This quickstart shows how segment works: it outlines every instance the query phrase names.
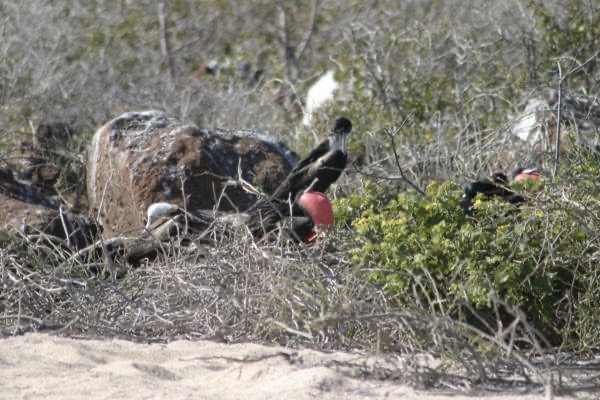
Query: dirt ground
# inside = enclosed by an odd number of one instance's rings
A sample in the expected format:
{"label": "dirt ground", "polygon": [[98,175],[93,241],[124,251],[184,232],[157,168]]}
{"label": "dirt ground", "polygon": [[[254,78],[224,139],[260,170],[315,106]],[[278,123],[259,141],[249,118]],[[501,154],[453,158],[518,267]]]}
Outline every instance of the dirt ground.
{"label": "dirt ground", "polygon": [[481,393],[470,393],[446,391],[420,391],[400,383],[401,379],[391,380],[364,379],[356,372],[362,368],[372,368],[380,362],[373,356],[340,352],[328,353],[310,350],[298,350],[249,344],[224,344],[205,341],[175,341],[168,344],[142,344],[119,340],[81,340],[35,333],[0,340],[0,399],[245,399],[366,399],[370,398],[475,400],[480,399],[508,400],[513,399],[531,400],[555,398],[579,399],[600,397],[588,392],[565,396],[549,395],[542,390],[526,393],[496,391]]}

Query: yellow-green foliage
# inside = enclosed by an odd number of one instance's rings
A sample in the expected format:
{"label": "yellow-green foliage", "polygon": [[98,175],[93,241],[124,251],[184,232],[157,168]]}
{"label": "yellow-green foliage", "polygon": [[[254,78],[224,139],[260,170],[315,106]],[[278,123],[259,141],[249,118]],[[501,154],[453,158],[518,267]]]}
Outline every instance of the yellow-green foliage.
{"label": "yellow-green foliage", "polygon": [[[382,189],[367,184],[365,197],[343,199],[336,204],[338,220],[351,220],[361,245],[351,250],[354,261],[373,270],[372,278],[383,286],[385,292],[401,304],[412,304],[425,301],[426,306],[473,321],[472,315],[465,312],[461,304],[469,304],[492,323],[498,316],[494,308],[498,301],[515,306],[523,311],[528,322],[554,340],[576,331],[578,322],[589,319],[591,314],[585,306],[577,304],[574,320],[567,321],[563,317],[575,307],[571,301],[590,294],[598,284],[596,279],[590,280],[588,274],[599,266],[592,255],[598,250],[595,234],[579,216],[582,210],[559,204],[560,199],[555,198],[554,186],[539,193],[534,205],[517,208],[501,200],[485,201],[480,197],[475,199],[475,218],[468,218],[459,206],[461,191],[455,184],[432,182],[426,189],[427,198],[408,191],[392,197]],[[503,314],[501,319],[514,318]]]}

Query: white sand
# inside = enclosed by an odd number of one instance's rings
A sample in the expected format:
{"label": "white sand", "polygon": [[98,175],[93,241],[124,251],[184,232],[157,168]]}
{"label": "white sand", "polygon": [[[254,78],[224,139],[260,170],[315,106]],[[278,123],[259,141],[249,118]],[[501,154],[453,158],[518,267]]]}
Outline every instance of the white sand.
{"label": "white sand", "polygon": [[[370,398],[467,400],[486,399],[500,400],[517,399],[530,400],[547,398],[543,394],[511,395],[494,393],[482,395],[445,394],[421,392],[393,381],[381,381],[352,378],[342,372],[350,370],[343,365],[372,365],[378,360],[364,355],[341,353],[328,354],[309,350],[296,351],[279,347],[269,347],[252,344],[227,345],[205,341],[176,341],[167,345],[159,344],[146,345],[119,340],[79,340],[40,334],[29,334],[0,340],[0,399],[245,399],[355,399]],[[580,395],[567,398],[585,398]]]}

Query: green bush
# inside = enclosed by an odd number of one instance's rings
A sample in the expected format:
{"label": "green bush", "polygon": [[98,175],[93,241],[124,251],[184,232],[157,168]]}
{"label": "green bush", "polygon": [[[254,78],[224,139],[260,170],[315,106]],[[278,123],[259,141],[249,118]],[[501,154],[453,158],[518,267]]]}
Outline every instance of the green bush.
{"label": "green bush", "polygon": [[[401,305],[419,303],[430,311],[459,318],[463,321],[492,329],[509,324],[519,314],[521,320],[555,344],[561,343],[575,335],[590,335],[591,319],[596,320],[588,306],[600,288],[594,272],[597,267],[598,241],[593,228],[581,218],[586,209],[582,202],[562,203],[557,194],[563,187],[560,182],[537,194],[533,204],[518,208],[501,200],[485,201],[479,197],[475,199],[475,217],[467,217],[459,206],[461,192],[455,184],[432,182],[426,189],[427,198],[408,191],[394,196],[372,184],[366,186],[364,197],[343,199],[336,203],[337,220],[351,220],[360,244],[351,250],[354,261],[373,271],[372,278],[383,286],[385,292]],[[597,203],[599,197],[596,191],[596,197],[587,195],[588,199]]]}

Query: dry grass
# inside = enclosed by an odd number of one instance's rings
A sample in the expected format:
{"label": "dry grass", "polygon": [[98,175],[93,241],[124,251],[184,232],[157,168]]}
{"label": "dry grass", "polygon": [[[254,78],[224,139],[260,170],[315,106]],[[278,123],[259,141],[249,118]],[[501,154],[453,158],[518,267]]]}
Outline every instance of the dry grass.
{"label": "dry grass", "polygon": [[[12,237],[1,251],[0,275],[2,279],[0,333],[4,336],[33,331],[46,331],[69,336],[95,338],[114,337],[143,342],[166,342],[178,339],[198,340],[205,339],[227,342],[253,342],[329,350],[369,351],[378,354],[388,362],[347,373],[372,379],[393,379],[427,388],[461,390],[486,389],[536,390],[551,382],[560,363],[547,355],[535,360],[513,346],[515,340],[535,340],[535,335],[528,331],[506,329],[504,335],[490,336],[445,314],[442,307],[435,306],[442,299],[424,299],[415,291],[415,304],[401,308],[390,304],[383,293],[369,278],[370,271],[352,264],[343,248],[352,245],[353,235],[351,231],[339,231],[310,248],[280,237],[257,241],[243,229],[232,234],[208,245],[190,242],[186,245],[163,243],[164,251],[156,260],[144,262],[136,268],[126,264],[126,272],[117,278],[109,274],[103,277],[89,272],[96,265],[75,261],[65,249],[47,244],[34,246],[20,235]],[[427,364],[421,360],[433,356],[436,362]],[[115,263],[95,260],[106,268]],[[411,355],[399,361],[397,354]]]}
{"label": "dry grass", "polygon": [[[2,50],[5,62],[0,159],[12,164],[15,142],[39,122],[67,121],[79,132],[68,144],[69,150],[49,159],[59,165],[69,165],[69,175],[61,176],[57,189],[60,196],[71,191],[84,192],[85,184],[70,178],[84,176],[84,148],[97,126],[126,111],[151,108],[166,109],[184,120],[224,128],[248,128],[273,135],[300,153],[307,153],[309,139],[323,139],[328,125],[324,120],[309,133],[286,103],[291,90],[301,96],[314,77],[335,65],[349,89],[320,113],[323,118],[347,115],[355,126],[349,149],[364,151],[365,165],[350,168],[330,194],[332,198],[361,193],[367,179],[397,191],[410,190],[404,176],[421,189],[431,180],[453,180],[460,185],[479,176],[531,165],[552,171],[553,157],[534,152],[509,137],[511,118],[547,85],[552,87],[555,71],[540,68],[547,60],[537,53],[546,48],[545,30],[532,24],[532,16],[519,7],[477,1],[445,1],[424,9],[419,2],[373,3],[372,7],[329,5],[322,7],[324,19],[300,63],[285,58],[307,30],[305,4],[297,1],[290,10],[291,43],[277,43],[278,31],[256,36],[280,11],[253,1],[222,14],[185,2],[173,3],[169,26],[177,75],[169,84],[155,26],[157,17],[141,3],[125,11],[102,4],[88,7],[71,0],[63,7],[39,7],[30,0],[4,6],[10,23],[2,34],[8,44]],[[457,389],[522,387],[529,389],[553,383],[575,360],[543,349],[543,339],[522,320],[513,326],[476,328],[459,322],[447,310],[469,306],[447,303],[457,300],[425,297],[426,279],[415,291],[413,304],[400,306],[369,279],[374,271],[351,262],[347,249],[356,248],[354,232],[342,229],[312,248],[296,244],[279,235],[258,242],[243,229],[207,242],[196,240],[164,242],[157,258],[134,267],[118,259],[74,257],[64,244],[50,237],[25,237],[17,232],[0,230],[0,336],[39,331],[82,337],[116,337],[145,342],[181,339],[276,343],[286,346],[371,351],[390,359],[393,367],[353,372],[377,379],[403,379],[421,386]],[[266,71],[264,81],[251,89],[226,70],[213,79],[190,80],[191,71],[214,57],[222,59],[230,45],[233,58],[247,59]],[[432,355],[439,361],[432,368],[411,360]],[[495,304],[518,319],[519,311],[495,298]],[[405,354],[409,369],[401,369],[395,357]],[[588,377],[587,388],[600,385],[597,376]],[[561,16],[562,3],[552,1],[553,11]],[[531,353],[522,353],[517,343],[527,343]],[[395,134],[394,150],[385,132]],[[578,92],[575,83],[565,91]],[[204,31],[218,25],[210,36]]]}

